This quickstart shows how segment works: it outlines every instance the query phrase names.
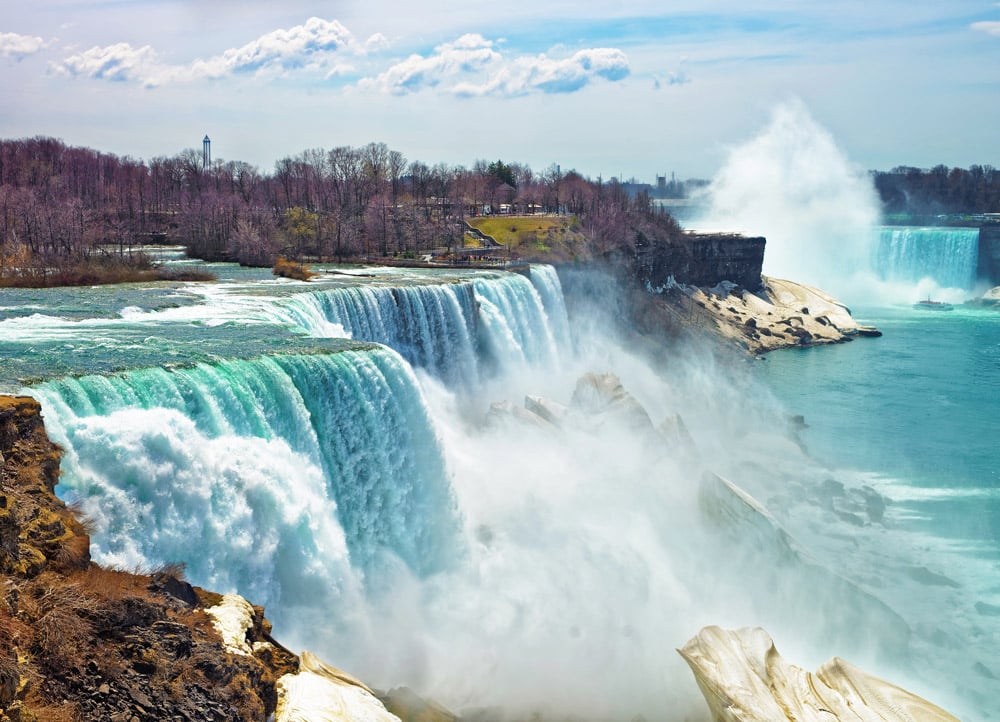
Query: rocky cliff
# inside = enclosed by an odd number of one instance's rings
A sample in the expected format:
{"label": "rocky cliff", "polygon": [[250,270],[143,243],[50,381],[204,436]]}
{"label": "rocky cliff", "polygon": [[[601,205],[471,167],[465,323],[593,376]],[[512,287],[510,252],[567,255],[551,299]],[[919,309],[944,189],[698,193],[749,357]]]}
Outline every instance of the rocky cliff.
{"label": "rocky cliff", "polygon": [[761,288],[761,274],[766,240],[762,237],[749,237],[736,234],[709,234],[686,232],[675,238],[649,238],[640,234],[635,243],[634,272],[641,283],[654,289],[664,287],[672,282],[694,286],[714,286],[723,281],[728,281],[755,292]]}
{"label": "rocky cliff", "polygon": [[261,607],[251,607],[245,638],[254,652],[242,655],[227,650],[210,611],[222,597],[186,584],[177,567],[140,574],[103,568],[90,561],[88,532],[53,491],[58,478],[60,451],[46,436],[38,403],[29,397],[0,397],[0,721],[5,722],[58,722],[73,720],[104,720],[126,722],[159,719],[182,720],[264,720],[277,705],[276,683],[283,674],[298,671],[298,658],[273,641]]}

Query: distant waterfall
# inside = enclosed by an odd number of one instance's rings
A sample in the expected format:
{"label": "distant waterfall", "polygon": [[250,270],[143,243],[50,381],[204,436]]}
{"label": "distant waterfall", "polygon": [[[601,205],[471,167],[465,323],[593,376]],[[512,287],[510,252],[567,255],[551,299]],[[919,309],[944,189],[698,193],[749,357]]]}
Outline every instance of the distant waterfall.
{"label": "distant waterfall", "polygon": [[872,266],[882,279],[892,281],[916,282],[924,278],[931,278],[941,287],[969,289],[975,284],[978,259],[979,229],[973,228],[948,228],[884,227],[877,230],[878,242],[874,244]]}
{"label": "distant waterfall", "polygon": [[558,277],[550,266],[531,267],[530,278],[512,272],[475,278],[471,281],[430,285],[386,286],[361,286],[323,290],[291,297],[281,309],[287,320],[316,336],[346,335],[355,340],[388,344],[412,364],[428,371],[448,382],[468,388],[478,381],[485,368],[499,365],[544,363],[556,359],[570,332]]}
{"label": "distant waterfall", "polygon": [[344,580],[377,567],[388,549],[418,576],[446,567],[458,547],[459,522],[439,445],[412,371],[398,355],[384,348],[324,354],[279,356],[205,364],[172,370],[149,368],[112,376],[89,376],[48,381],[29,390],[42,402],[50,434],[66,449],[61,495],[80,499],[86,514],[96,521],[95,556],[103,562],[131,566],[183,560],[194,580],[226,590],[235,589],[273,603],[287,589],[326,591],[341,588]]}

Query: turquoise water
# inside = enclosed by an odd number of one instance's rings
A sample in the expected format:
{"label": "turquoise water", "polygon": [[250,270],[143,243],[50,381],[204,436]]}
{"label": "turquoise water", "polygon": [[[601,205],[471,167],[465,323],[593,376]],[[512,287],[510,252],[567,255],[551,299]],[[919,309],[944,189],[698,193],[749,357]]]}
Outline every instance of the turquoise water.
{"label": "turquoise water", "polygon": [[[282,641],[310,649],[376,685],[410,684],[453,707],[505,704],[580,719],[701,719],[705,703],[675,650],[703,625],[764,626],[791,660],[811,668],[837,653],[977,721],[991,719],[1000,627],[994,456],[998,316],[973,310],[931,315],[906,309],[864,309],[857,315],[884,328],[885,338],[767,357],[746,375],[694,348],[671,346],[652,359],[640,356],[598,281],[588,293],[596,309],[568,316],[560,280],[551,267],[533,267],[530,274],[341,269],[310,284],[274,279],[266,273],[217,264],[220,282],[0,293],[0,388],[22,389],[41,399],[49,433],[65,450],[59,492],[90,516],[95,560],[129,568],[183,561],[192,582],[221,591],[237,591],[266,606]],[[633,415],[567,413],[554,427],[525,411],[526,397],[544,397],[557,417],[572,404],[582,374],[616,373],[663,433],[646,434]],[[706,513],[705,470],[718,473],[749,490],[791,533],[797,545],[776,544],[769,514],[720,524]],[[884,518],[815,502],[830,479],[852,504],[869,484],[890,502]],[[783,416],[797,412],[811,425],[800,435],[810,459],[786,436]]]}
{"label": "turquoise water", "polygon": [[[756,366],[757,375],[784,403],[788,413],[804,415],[807,426],[799,435],[808,453],[830,469],[830,480],[852,479],[877,491],[888,502],[884,519],[838,535],[845,543],[834,548],[816,544],[812,550],[840,573],[859,582],[897,610],[905,609],[912,632],[910,665],[923,667],[929,696],[967,720],[997,719],[996,691],[1000,669],[1000,447],[1000,312],[961,306],[947,312],[891,307],[854,309],[857,318],[880,327],[885,336],[832,347],[776,352]],[[793,511],[783,521],[802,537],[809,533],[809,521],[799,521]]]}
{"label": "turquoise water", "polygon": [[1000,560],[1000,448],[1000,312],[958,306],[951,313],[898,308],[855,309],[855,315],[885,332],[881,339],[863,339],[837,347],[773,353],[759,368],[760,374],[794,413],[803,415],[809,427],[800,435],[810,451],[827,462],[871,472],[881,476],[911,514],[910,523],[923,530],[966,542],[978,554]]}

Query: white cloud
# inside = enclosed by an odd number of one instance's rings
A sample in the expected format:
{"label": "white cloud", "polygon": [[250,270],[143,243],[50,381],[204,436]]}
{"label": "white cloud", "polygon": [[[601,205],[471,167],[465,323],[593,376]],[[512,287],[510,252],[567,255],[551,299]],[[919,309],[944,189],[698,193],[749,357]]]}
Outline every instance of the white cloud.
{"label": "white cloud", "polygon": [[381,33],[375,33],[369,37],[365,43],[365,50],[368,52],[374,52],[387,49],[391,44],[388,38]]}
{"label": "white cloud", "polygon": [[342,51],[361,55],[365,50],[346,27],[336,20],[329,21],[313,17],[301,25],[268,33],[238,48],[232,48],[206,60],[199,59],[187,65],[170,65],[158,61],[154,50],[149,45],[136,49],[125,43],[93,48],[81,54],[72,56],[55,66],[58,72],[101,79],[122,81],[133,80],[150,87],[175,82],[217,78],[238,74],[279,73],[301,70],[325,73],[327,77],[344,72],[345,65],[334,60]]}
{"label": "white cloud", "polygon": [[581,50],[567,58],[555,59],[544,54],[507,59],[495,49],[495,43],[477,34],[465,34],[453,42],[440,45],[428,56],[412,55],[376,77],[361,80],[361,87],[398,95],[439,87],[445,92],[460,96],[517,96],[536,92],[551,93],[574,92],[598,77],[613,81],[621,80],[629,74],[628,60],[622,51],[614,48],[597,48]]}
{"label": "white cloud", "polygon": [[415,54],[398,63],[376,77],[362,80],[360,86],[399,95],[437,86],[444,81],[463,74],[474,73],[499,62],[502,58],[492,47],[493,43],[477,34],[465,34],[452,43],[446,43],[436,47],[434,54],[426,57]]}
{"label": "white cloud", "polygon": [[357,71],[356,70],[355,66],[350,64],[338,64],[334,66],[324,75],[324,79],[328,80],[334,78],[349,75]]}
{"label": "white cloud", "polygon": [[41,37],[21,35],[16,33],[0,33],[0,56],[5,57],[12,57],[17,60],[38,52],[46,46],[46,42]]}
{"label": "white cloud", "polygon": [[[1000,36],[1000,21],[982,21],[978,22],[972,23],[970,27],[975,30],[982,31],[995,36]],[[1000,3],[998,3],[998,7],[1000,7]]]}
{"label": "white cloud", "polygon": [[104,47],[94,47],[80,54],[69,57],[55,67],[58,72],[71,75],[82,75],[104,80],[119,81],[137,80],[150,85],[150,79],[159,66],[155,57],[155,53],[151,47],[134,48],[126,42],[110,46]]}
{"label": "white cloud", "polygon": [[251,72],[270,67],[292,69],[311,64],[319,64],[327,54],[350,48],[357,48],[356,42],[349,30],[338,21],[328,21],[313,16],[304,24],[288,29],[275,30],[239,48],[227,50],[221,55],[206,62],[206,67],[217,67],[220,76],[231,72]]}

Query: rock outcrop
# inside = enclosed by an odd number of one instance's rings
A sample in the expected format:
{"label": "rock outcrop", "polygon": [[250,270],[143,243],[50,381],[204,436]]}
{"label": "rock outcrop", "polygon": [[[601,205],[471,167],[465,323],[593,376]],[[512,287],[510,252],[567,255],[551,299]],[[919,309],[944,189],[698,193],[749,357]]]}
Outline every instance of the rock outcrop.
{"label": "rock outcrop", "polygon": [[715,722],[956,722],[957,718],[931,703],[903,689],[871,675],[835,657],[812,673],[786,662],[777,651],[770,637],[760,628],[747,628],[731,631],[712,626],[704,628],[679,651],[691,668],[710,708]]}
{"label": "rock outcrop", "polygon": [[994,284],[1000,283],[1000,225],[985,225],[980,228],[978,265],[977,271],[980,278]]}
{"label": "rock outcrop", "polygon": [[[846,306],[819,289],[795,282],[763,276],[760,290],[753,292],[744,287],[728,282],[709,288],[675,284],[658,291],[659,302],[670,306],[672,315],[687,315],[687,323],[713,334],[728,344],[737,346],[755,355],[783,348],[821,345],[848,342],[859,336],[881,336],[877,329],[857,324]],[[656,320],[656,315],[647,314],[646,320]]]}
{"label": "rock outcrop", "polygon": [[972,305],[990,307],[995,307],[1000,306],[1000,286],[996,286],[988,290],[980,297],[970,302]]}
{"label": "rock outcrop", "polygon": [[185,583],[178,567],[141,574],[103,568],[90,561],[88,532],[53,492],[58,479],[60,451],[46,436],[38,402],[28,397],[0,397],[0,696],[0,721],[7,722],[82,720],[261,720],[276,708],[276,679],[298,668],[298,658],[272,641],[262,608],[246,605],[243,640],[253,654],[236,654],[226,648],[207,611],[223,598]]}
{"label": "rock outcrop", "polygon": [[761,287],[761,273],[766,243],[764,237],[749,237],[736,234],[684,232],[679,238],[657,239],[641,237],[635,241],[635,277],[643,284],[654,288],[664,286],[673,281],[682,284],[696,286],[714,286],[725,279],[756,292]]}
{"label": "rock outcrop", "polygon": [[[906,622],[887,605],[852,582],[834,573],[802,551],[795,540],[760,502],[732,482],[712,472],[704,472],[699,489],[699,503],[702,513],[717,529],[722,536],[731,539],[734,557],[744,566],[761,569],[760,575],[773,575],[775,580],[790,577],[796,579],[798,590],[807,590],[808,604],[788,606],[783,620],[792,628],[811,631],[817,638],[835,640],[842,645],[847,644],[856,649],[877,645],[872,651],[883,657],[897,657],[906,651],[912,633]],[[860,618],[879,630],[877,642],[869,638],[866,627],[856,624]]]}
{"label": "rock outcrop", "polygon": [[274,722],[399,722],[399,718],[389,712],[371,689],[354,677],[323,662],[310,652],[302,652],[299,672],[283,676],[278,680],[279,700]]}

